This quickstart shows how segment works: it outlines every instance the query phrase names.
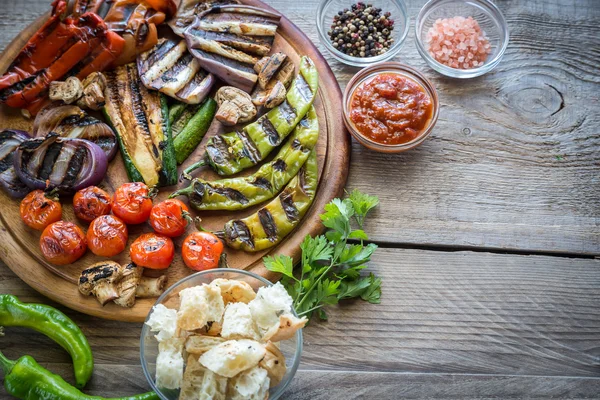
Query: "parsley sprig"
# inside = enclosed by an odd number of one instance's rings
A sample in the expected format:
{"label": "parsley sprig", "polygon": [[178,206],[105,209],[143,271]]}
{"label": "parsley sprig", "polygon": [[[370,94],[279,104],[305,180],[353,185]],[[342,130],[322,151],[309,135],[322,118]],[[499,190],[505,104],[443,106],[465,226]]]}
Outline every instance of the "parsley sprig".
{"label": "parsley sprig", "polygon": [[[334,199],[325,206],[324,213],[320,216],[324,226],[329,229],[324,234],[314,237],[306,236],[301,246],[302,256],[298,273],[294,275],[294,267],[292,257],[280,255],[264,257],[264,264],[268,270],[282,274],[282,283],[294,300],[295,311],[301,316],[305,315],[310,319],[315,312],[321,320],[327,320],[327,315],[323,307],[327,305],[335,305],[341,300],[359,297],[367,302],[379,304],[381,294],[381,280],[372,273],[363,277],[360,272],[365,268],[377,246],[373,243],[363,244],[369,238],[362,229],[367,213],[379,204],[378,198],[355,190],[345,199]],[[356,240],[360,243],[349,243],[349,240]],[[352,227],[354,221],[359,229]]]}

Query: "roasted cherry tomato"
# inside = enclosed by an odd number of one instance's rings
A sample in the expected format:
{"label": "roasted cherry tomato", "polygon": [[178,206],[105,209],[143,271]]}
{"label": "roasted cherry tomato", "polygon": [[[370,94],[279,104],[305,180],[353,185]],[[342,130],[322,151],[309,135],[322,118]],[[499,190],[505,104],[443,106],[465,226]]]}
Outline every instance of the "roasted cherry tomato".
{"label": "roasted cherry tomato", "polygon": [[25,224],[34,229],[38,230],[42,230],[52,223],[61,220],[62,216],[62,206],[58,200],[47,197],[46,194],[41,190],[34,190],[27,195],[21,202],[20,207],[20,215]]}
{"label": "roasted cherry tomato", "polygon": [[165,269],[169,267],[173,260],[174,256],[174,245],[171,239],[165,236],[152,233],[146,233],[137,238],[132,244],[130,248],[130,257],[133,263],[139,266],[154,269]]}
{"label": "roasted cherry tomato", "polygon": [[158,233],[170,237],[175,237],[180,236],[185,233],[186,228],[190,219],[188,207],[181,201],[177,199],[168,199],[153,206],[149,219],[151,227]]}
{"label": "roasted cherry tomato", "polygon": [[110,214],[111,208],[111,197],[107,192],[96,186],[90,186],[75,193],[73,200],[74,214],[80,219],[84,221],[89,222],[102,215]]}
{"label": "roasted cherry tomato", "polygon": [[73,223],[64,221],[58,221],[47,226],[42,233],[40,240],[40,248],[45,259],[51,263],[58,265],[64,265],[73,263],[83,256],[87,248],[86,238],[83,232],[78,226]]}
{"label": "roasted cherry tomato", "polygon": [[139,224],[148,220],[152,207],[152,201],[149,189],[144,183],[138,182],[124,184],[117,189],[114,195],[112,203],[112,212],[127,224]]}
{"label": "roasted cherry tomato", "polygon": [[110,215],[102,215],[92,221],[86,235],[89,249],[97,256],[112,257],[122,252],[126,246],[128,238],[128,231],[126,226],[122,220],[117,217]]}
{"label": "roasted cherry tomato", "polygon": [[199,271],[217,268],[224,248],[222,241],[212,233],[202,231],[198,231],[187,236],[182,245],[182,257],[185,264],[191,269]]}

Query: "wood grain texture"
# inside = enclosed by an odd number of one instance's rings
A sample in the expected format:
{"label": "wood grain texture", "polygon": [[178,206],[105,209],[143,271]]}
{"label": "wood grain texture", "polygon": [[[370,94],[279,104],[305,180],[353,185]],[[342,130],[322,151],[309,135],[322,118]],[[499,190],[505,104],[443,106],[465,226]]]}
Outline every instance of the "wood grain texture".
{"label": "wood grain texture", "polygon": [[[464,397],[594,397],[600,376],[600,260],[460,252],[451,253],[417,250],[379,249],[372,263],[372,270],[384,279],[382,305],[373,305],[360,301],[347,303],[329,311],[330,321],[325,323],[314,322],[306,328],[301,368],[288,393],[291,399],[364,398],[394,399],[399,390],[407,397],[462,398],[460,391],[464,389]],[[118,389],[126,393],[144,390],[145,386],[139,365],[139,337],[142,325],[102,320],[60,307],[81,326],[91,343],[98,367],[90,390],[95,393],[116,395],[112,386],[114,371],[125,371]],[[5,337],[0,340],[2,350],[12,358],[28,352],[52,368],[57,368],[70,380],[69,356],[45,337],[29,330],[9,328]],[[11,271],[4,268],[0,270],[0,293],[14,293],[26,301],[47,301],[19,280]]]}
{"label": "wood grain texture", "polygon": [[[319,215],[326,204],[334,198],[341,195],[347,178],[350,154],[350,138],[342,121],[341,94],[336,78],[317,49],[307,40],[306,36],[286,18],[282,18],[273,45],[273,51],[283,51],[297,67],[303,55],[310,57],[319,74],[319,86],[314,104],[319,123],[319,140],[315,147],[319,166],[319,180],[315,200],[296,228],[278,246],[255,253],[250,253],[225,247],[229,267],[248,270],[270,279],[277,279],[278,275],[266,270],[261,259],[269,253],[286,254],[298,260],[302,241],[306,235],[317,235],[324,229]],[[31,286],[52,299],[79,311],[104,318],[140,322],[144,321],[155,299],[141,299],[130,310],[111,303],[103,307],[92,297],[81,295],[76,287],[82,270],[103,259],[88,252],[74,263],[64,266],[56,266],[46,261],[39,248],[39,233],[23,224],[19,212],[19,202],[0,191],[0,203],[4,207],[0,217],[0,255],[6,264]],[[195,212],[190,206],[191,216],[200,216],[203,228],[213,231],[222,230],[227,221],[246,217],[263,207],[264,203],[245,210],[224,212],[218,211]],[[26,28],[4,51],[0,60],[0,71],[5,71],[26,42],[42,24],[46,17],[42,16]],[[100,184],[111,194],[122,184],[129,181],[121,156],[117,156],[110,164],[107,174]],[[0,128],[31,130],[32,121],[23,118],[18,110],[2,106],[0,110]],[[180,172],[203,157],[206,144],[211,137],[227,132],[227,128],[215,120],[198,147],[179,168]],[[164,272],[172,284],[195,272],[185,266],[177,251],[176,256],[170,268]],[[68,198],[63,200],[63,219],[87,228],[75,216]],[[173,191],[187,187],[190,183],[184,180],[175,187],[161,188],[154,202],[165,200]],[[130,245],[142,232],[151,232],[152,228],[147,223],[129,227]],[[195,174],[209,181],[221,178],[208,167]],[[125,251],[111,259],[121,264],[130,263],[129,253]],[[268,7],[258,0],[246,0],[247,4],[263,8]],[[186,235],[173,239],[176,248],[180,248]],[[250,174],[258,170],[258,166],[242,173]],[[196,229],[189,224],[187,234]]]}

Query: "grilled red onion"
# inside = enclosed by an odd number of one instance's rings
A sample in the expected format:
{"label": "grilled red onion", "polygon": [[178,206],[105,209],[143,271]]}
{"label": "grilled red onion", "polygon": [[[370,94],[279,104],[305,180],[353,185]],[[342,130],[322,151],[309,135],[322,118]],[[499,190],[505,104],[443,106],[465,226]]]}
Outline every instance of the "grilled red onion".
{"label": "grilled red onion", "polygon": [[89,115],[79,107],[74,105],[59,105],[53,103],[40,111],[34,120],[33,129],[33,136],[37,137],[41,137],[45,136],[51,132],[54,132],[65,138],[76,138],[88,140],[98,145],[106,154],[109,161],[115,156],[117,149],[117,142],[115,134],[108,125]]}
{"label": "grilled red onion", "polygon": [[15,152],[19,145],[24,141],[31,138],[27,132],[19,130],[4,130],[0,132],[0,185],[9,196],[16,198],[24,197],[31,189],[20,181],[14,169],[14,158]]}
{"label": "grilled red onion", "polygon": [[99,146],[87,140],[62,138],[54,132],[45,137],[26,140],[18,147],[14,160],[14,167],[19,179],[32,189],[57,189],[59,194],[71,194],[83,188],[98,184],[104,177],[107,171],[108,161],[105,153]]}

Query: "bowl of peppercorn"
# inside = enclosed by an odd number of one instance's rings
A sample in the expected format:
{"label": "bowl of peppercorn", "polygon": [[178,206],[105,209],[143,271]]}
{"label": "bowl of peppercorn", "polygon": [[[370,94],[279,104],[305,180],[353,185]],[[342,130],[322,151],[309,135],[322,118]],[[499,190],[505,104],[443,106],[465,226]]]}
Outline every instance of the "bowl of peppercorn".
{"label": "bowl of peppercorn", "polygon": [[320,40],[335,59],[350,66],[363,67],[368,66],[374,63],[390,60],[398,53],[407,35],[409,26],[409,20],[406,6],[402,0],[373,0],[366,2],[360,2],[337,0],[323,0],[319,6],[317,17],[317,26]]}

